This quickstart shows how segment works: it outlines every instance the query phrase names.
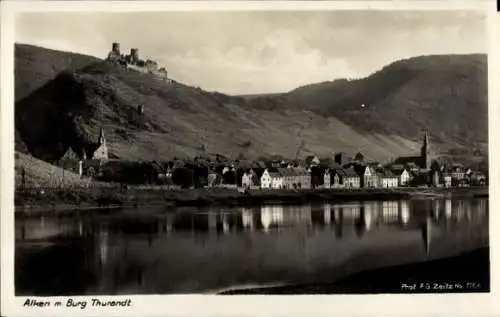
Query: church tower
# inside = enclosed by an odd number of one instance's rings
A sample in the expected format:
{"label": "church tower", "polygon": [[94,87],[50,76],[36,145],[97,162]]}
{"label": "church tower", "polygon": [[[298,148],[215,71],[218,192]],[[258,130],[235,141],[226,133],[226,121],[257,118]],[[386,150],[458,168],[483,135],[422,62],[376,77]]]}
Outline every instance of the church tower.
{"label": "church tower", "polygon": [[425,132],[423,143],[421,150],[421,168],[428,169],[430,168],[431,163],[430,146],[429,141],[428,132],[426,129]]}
{"label": "church tower", "polygon": [[104,131],[102,127],[100,130],[99,138],[98,139],[98,144],[100,145],[104,145],[105,147],[106,143],[105,137],[104,135]]}
{"label": "church tower", "polygon": [[108,160],[108,150],[104,133],[103,129],[101,127],[100,131],[97,147],[93,154],[92,158],[94,159],[103,160]]}

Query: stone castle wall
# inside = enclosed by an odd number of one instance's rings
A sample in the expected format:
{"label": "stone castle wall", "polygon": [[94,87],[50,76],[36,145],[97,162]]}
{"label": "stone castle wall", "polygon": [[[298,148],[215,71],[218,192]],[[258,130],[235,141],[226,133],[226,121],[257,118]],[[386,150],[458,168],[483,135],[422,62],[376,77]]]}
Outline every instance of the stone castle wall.
{"label": "stone castle wall", "polygon": [[136,48],[132,48],[129,55],[124,55],[120,53],[120,44],[115,42],[112,45],[112,49],[108,55],[106,60],[111,62],[120,64],[125,65],[127,69],[135,70],[141,73],[147,73],[151,74],[157,78],[163,80],[167,82],[174,82],[168,78],[168,72],[163,68],[158,68],[157,62],[153,60],[148,60],[144,61],[139,58],[139,50]]}

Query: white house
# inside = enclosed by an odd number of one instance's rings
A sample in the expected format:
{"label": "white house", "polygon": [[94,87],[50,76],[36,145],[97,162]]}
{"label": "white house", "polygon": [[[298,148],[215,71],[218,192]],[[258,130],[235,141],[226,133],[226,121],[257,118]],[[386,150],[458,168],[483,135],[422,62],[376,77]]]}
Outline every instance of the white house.
{"label": "white house", "polygon": [[242,187],[245,188],[254,188],[258,186],[258,177],[256,173],[251,170],[246,172],[245,172],[242,177]]}
{"label": "white house", "polygon": [[361,187],[361,183],[359,175],[358,175],[355,170],[353,166],[351,168],[343,170],[343,171],[345,175],[343,181],[343,187],[348,188],[359,188]]}
{"label": "white house", "polygon": [[378,187],[378,176],[374,169],[369,166],[365,166],[363,170],[363,176],[362,174],[363,180],[363,187],[367,188],[374,187]]}
{"label": "white house", "polygon": [[283,175],[277,172],[270,172],[267,168],[262,175],[261,178],[261,188],[266,188],[277,189],[282,188],[283,184]]}
{"label": "white house", "polygon": [[250,172],[244,172],[243,176],[242,177],[242,187],[247,188],[253,186],[253,182],[252,175]]}
{"label": "white house", "polygon": [[404,165],[394,165],[390,167],[390,171],[397,176],[398,176],[398,185],[401,186],[408,186],[411,180],[411,175],[409,169],[404,167]]}
{"label": "white house", "polygon": [[399,179],[399,177],[386,170],[382,170],[378,173],[380,181],[379,186],[383,188],[393,188],[398,187]]}
{"label": "white house", "polygon": [[323,187],[326,188],[331,188],[331,171],[328,169],[326,169],[324,175]]}
{"label": "white house", "polygon": [[333,167],[326,170],[325,169],[324,180],[324,188],[343,188],[345,185],[346,172],[339,166],[337,167]]}

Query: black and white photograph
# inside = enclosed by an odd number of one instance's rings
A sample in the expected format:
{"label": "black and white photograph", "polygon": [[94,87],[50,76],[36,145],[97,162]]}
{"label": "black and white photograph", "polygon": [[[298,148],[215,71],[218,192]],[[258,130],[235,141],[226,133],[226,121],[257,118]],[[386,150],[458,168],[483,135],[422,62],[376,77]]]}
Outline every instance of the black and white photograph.
{"label": "black and white photograph", "polygon": [[237,10],[37,11],[18,12],[14,17],[13,66],[13,262],[14,296],[28,298],[21,309],[39,306],[45,296],[95,296],[89,306],[127,305],[126,300],[114,301],[112,296],[153,295],[253,295],[331,295],[487,293],[491,292],[489,208],[488,54],[487,13],[483,10],[422,10],[400,9],[304,10],[285,8],[281,10]]}

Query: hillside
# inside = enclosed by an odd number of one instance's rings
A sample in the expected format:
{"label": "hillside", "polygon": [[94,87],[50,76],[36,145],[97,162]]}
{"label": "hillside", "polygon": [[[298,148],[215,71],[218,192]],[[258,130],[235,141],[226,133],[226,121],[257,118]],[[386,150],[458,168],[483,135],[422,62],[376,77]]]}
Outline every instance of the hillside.
{"label": "hillside", "polygon": [[17,101],[25,97],[48,82],[53,79],[61,72],[65,70],[74,70],[82,68],[88,65],[99,61],[99,59],[91,56],[54,50],[44,48],[25,44],[15,44],[15,59],[14,64],[16,76],[15,77],[15,100]]}
{"label": "hillside", "polygon": [[[218,153],[234,157],[241,155],[250,158],[273,154],[294,157],[302,139],[304,144],[300,157],[312,154],[331,157],[334,152],[341,151],[353,154],[360,150],[369,158],[384,160],[395,156],[417,154],[422,129],[429,127],[435,152],[445,152],[452,148],[458,148],[461,155],[477,147],[485,152],[487,139],[486,60],[484,56],[428,56],[394,63],[365,79],[349,82],[341,80],[302,87],[288,93],[250,97],[235,97],[217,93],[211,93],[181,84],[171,85],[153,78],[149,75],[124,70],[99,61],[85,65],[80,70],[63,72],[16,103],[16,127],[30,152],[37,157],[48,161],[58,158],[69,145],[79,149],[96,140],[100,127],[104,127],[111,154],[120,158],[147,160]],[[34,71],[16,67],[16,81],[29,83]],[[144,104],[144,114],[139,115],[136,110],[138,104]],[[367,107],[361,108],[360,103],[365,103]],[[24,87],[36,87],[25,83]],[[16,55],[16,61],[23,57]]]}
{"label": "hillside", "polygon": [[[429,127],[434,141],[450,144],[454,143],[471,146],[487,142],[488,109],[487,94],[487,62],[486,55],[437,55],[435,56],[423,56],[395,62],[366,78],[353,81],[340,80],[307,86],[293,90],[286,97],[286,104],[293,109],[307,109],[339,118],[344,122],[367,132],[378,132],[386,134],[394,134],[413,139],[420,136],[422,127]],[[361,108],[362,103],[365,107]]]}
{"label": "hillside", "polygon": [[23,170],[24,172],[24,185],[27,187],[39,187],[82,186],[90,184],[90,181],[86,179],[82,179],[77,175],[71,172],[67,171],[43,161],[32,157],[32,156],[16,152],[15,155],[15,182],[16,186],[21,186],[23,183]]}

